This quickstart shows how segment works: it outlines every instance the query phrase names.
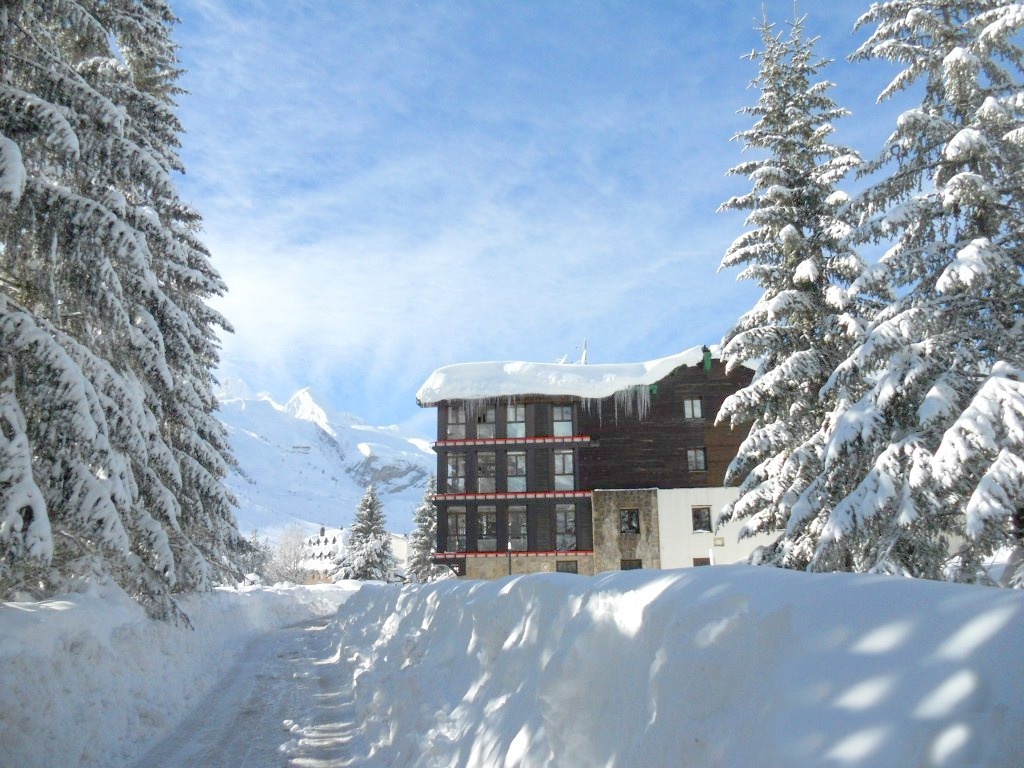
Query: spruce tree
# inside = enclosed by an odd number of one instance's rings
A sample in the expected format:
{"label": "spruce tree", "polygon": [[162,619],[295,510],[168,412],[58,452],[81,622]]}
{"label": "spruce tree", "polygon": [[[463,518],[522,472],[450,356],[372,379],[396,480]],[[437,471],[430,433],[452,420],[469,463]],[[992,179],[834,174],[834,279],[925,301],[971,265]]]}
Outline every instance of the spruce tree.
{"label": "spruce tree", "polygon": [[448,573],[447,569],[437,566],[431,559],[437,548],[437,508],[433,500],[436,490],[436,476],[430,475],[423,499],[415,512],[414,520],[415,528],[409,538],[409,556],[407,570],[410,577],[416,582],[425,583],[440,578]]}
{"label": "spruce tree", "polygon": [[733,137],[744,143],[744,151],[760,156],[733,167],[728,173],[750,178],[751,190],[722,204],[720,211],[749,211],[745,224],[749,229],[731,244],[720,267],[744,266],[739,278],[755,281],[763,291],[761,297],[724,337],[722,354],[730,370],[749,361],[759,361],[752,383],[726,399],[716,419],[736,427],[749,425],[750,431],[727,471],[726,482],[741,484],[739,498],[724,509],[721,519],[746,519],[741,536],[777,531],[776,545],[757,555],[758,560],[793,566],[805,566],[810,557],[808,546],[820,524],[817,512],[823,495],[817,481],[822,469],[824,444],[822,426],[831,402],[819,392],[856,338],[857,323],[848,313],[845,288],[862,267],[859,257],[843,243],[848,229],[839,216],[847,198],[835,186],[860,162],[855,152],[830,142],[834,122],[847,114],[828,94],[833,85],[820,77],[828,62],[814,56],[814,40],[805,38],[803,17],[790,22],[788,35],[778,34],[766,18],[760,28],[764,50],[749,55],[760,67],[751,85],[759,91],[758,103],[741,111],[756,118],[754,125]]}
{"label": "spruce tree", "polygon": [[1019,5],[990,0],[894,0],[873,5],[857,24],[874,30],[852,59],[883,59],[903,66],[879,98],[887,99],[907,90],[921,97],[920,104],[903,113],[879,158],[865,167],[875,181],[854,203],[859,216],[857,239],[889,249],[854,282],[850,297],[866,306],[882,298],[885,303],[871,313],[862,341],[834,374],[828,390],[842,393],[832,414],[825,454],[826,475],[835,501],[813,558],[816,568],[841,567],[970,581],[985,578],[982,562],[1002,547],[1021,548],[1020,498],[1024,497],[1024,354],[1022,330],[1024,245],[1024,96],[1020,34],[1024,21]]}
{"label": "spruce tree", "polygon": [[398,562],[392,552],[390,536],[385,527],[385,518],[382,505],[371,484],[366,490],[357,507],[353,524],[349,531],[349,537],[337,567],[331,576],[335,580],[348,579],[389,581]]}
{"label": "spruce tree", "polygon": [[238,542],[230,498],[220,481],[232,459],[214,414],[213,371],[217,363],[216,328],[227,326],[204,302],[224,289],[197,237],[199,217],[180,202],[170,174],[182,168],[175,152],[180,127],[173,114],[177,72],[169,29],[175,18],[162,0],[8,2],[0,12],[0,387],[4,404],[4,450],[11,453],[16,492],[5,491],[0,536],[3,548],[0,588],[50,594],[82,576],[112,577],[158,617],[177,613],[171,592],[206,587],[217,572],[229,572]]}

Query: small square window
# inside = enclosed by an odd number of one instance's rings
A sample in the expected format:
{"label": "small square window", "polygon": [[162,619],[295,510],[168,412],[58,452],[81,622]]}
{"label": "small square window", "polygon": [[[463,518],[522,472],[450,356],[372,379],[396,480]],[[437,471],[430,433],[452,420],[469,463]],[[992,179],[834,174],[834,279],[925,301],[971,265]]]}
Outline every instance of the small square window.
{"label": "small square window", "polygon": [[692,530],[695,532],[712,532],[711,509],[709,506],[696,506],[691,508],[692,516]]}
{"label": "small square window", "polygon": [[556,563],[556,572],[578,574],[578,563],[574,560],[558,560]]}
{"label": "small square window", "polygon": [[702,405],[702,400],[699,398],[692,398],[683,400],[684,419],[699,419],[703,418]]}
{"label": "small square window", "polygon": [[700,557],[698,558],[693,558],[693,567],[707,566],[711,566],[711,562],[710,558],[704,557]]}
{"label": "small square window", "polygon": [[620,561],[620,570],[627,570],[642,569],[642,560],[636,559],[624,559]]}
{"label": "small square window", "polygon": [[635,508],[628,508],[626,509],[620,509],[620,533],[625,534],[640,534],[640,526],[639,509]]}
{"label": "small square window", "polygon": [[687,465],[689,471],[706,471],[707,466],[706,457],[706,449],[702,447],[687,449]]}

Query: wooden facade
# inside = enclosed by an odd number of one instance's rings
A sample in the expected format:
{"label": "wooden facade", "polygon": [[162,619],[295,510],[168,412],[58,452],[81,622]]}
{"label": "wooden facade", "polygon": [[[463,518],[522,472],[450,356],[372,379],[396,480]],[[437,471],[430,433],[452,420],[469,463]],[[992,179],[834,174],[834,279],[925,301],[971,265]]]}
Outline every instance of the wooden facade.
{"label": "wooden facade", "polygon": [[[728,375],[718,359],[707,365],[681,365],[641,394],[644,409],[625,413],[622,400],[615,397],[589,400],[571,396],[525,396],[441,402],[437,405],[438,441],[433,445],[438,458],[438,561],[451,566],[461,575],[485,577],[542,570],[569,570],[580,573],[594,573],[594,524],[591,495],[594,490],[721,486],[728,466],[745,434],[713,423],[724,397],[749,383],[753,373],[744,367]],[[525,465],[525,479],[512,469]],[[525,537],[519,534],[525,518]]]}
{"label": "wooden facade", "polygon": [[[712,360],[710,370],[705,370],[703,365],[681,366],[652,386],[649,413],[642,419],[615,414],[613,398],[602,400],[600,409],[582,408],[580,430],[591,436],[592,442],[581,459],[580,480],[582,487],[593,489],[671,488],[680,487],[714,487],[723,485],[725,472],[746,435],[744,431],[714,424],[715,417],[727,396],[750,383],[753,372],[742,367],[727,376],[720,360]],[[704,469],[691,468],[691,451],[704,449]],[[688,415],[686,402],[700,402],[700,417]]]}

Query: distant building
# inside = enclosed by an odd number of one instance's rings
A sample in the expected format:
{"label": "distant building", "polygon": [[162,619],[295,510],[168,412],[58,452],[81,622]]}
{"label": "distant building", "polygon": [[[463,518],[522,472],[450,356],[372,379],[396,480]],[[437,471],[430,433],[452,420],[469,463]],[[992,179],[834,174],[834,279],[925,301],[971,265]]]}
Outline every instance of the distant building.
{"label": "distant building", "polygon": [[[304,557],[302,565],[310,574],[310,582],[315,583],[330,581],[330,577],[344,553],[348,542],[349,532],[343,528],[328,528],[322,525],[317,535],[306,538],[303,543]],[[396,559],[395,580],[403,579],[407,567],[408,555],[408,541],[405,535],[394,533],[389,533],[392,551]]]}
{"label": "distant building", "polygon": [[744,366],[729,374],[710,348],[698,348],[648,363],[620,365],[577,365],[505,362],[450,365],[432,373],[416,395],[421,407],[437,407],[438,438],[434,446],[438,459],[438,560],[462,575],[478,578],[543,571],[563,571],[583,574],[631,568],[673,568],[740,561],[759,541],[736,543],[738,527],[714,531],[715,516],[738,492],[723,485],[724,473],[746,434],[713,424],[724,398],[750,382],[753,372]]}

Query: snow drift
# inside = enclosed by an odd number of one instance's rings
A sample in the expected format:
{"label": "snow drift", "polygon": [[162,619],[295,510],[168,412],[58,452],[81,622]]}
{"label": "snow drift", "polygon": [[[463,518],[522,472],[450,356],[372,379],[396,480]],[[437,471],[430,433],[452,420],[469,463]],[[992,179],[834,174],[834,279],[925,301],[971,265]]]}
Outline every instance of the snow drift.
{"label": "snow drift", "polygon": [[142,608],[117,589],[99,590],[36,603],[0,603],[0,765],[21,768],[64,766],[114,766],[126,764],[159,735],[168,731],[198,704],[244,650],[249,640],[274,628],[333,613],[359,585],[347,584],[301,587],[223,589],[179,599],[195,629],[147,619]]}
{"label": "snow drift", "polygon": [[295,622],[332,614],[316,664],[347,702],[342,727],[299,711],[265,734],[274,757],[296,756],[294,741],[314,731],[350,738],[352,766],[567,766],[691,766],[695,768],[908,768],[1019,768],[1024,762],[1020,738],[1024,723],[1024,664],[1024,592],[887,577],[807,574],[738,565],[685,570],[616,572],[590,578],[543,573],[491,582],[448,581],[414,588],[374,584],[216,591],[188,599],[194,631],[150,620],[127,598],[96,593],[43,602],[0,605],[0,764],[21,767],[128,765],[177,728],[259,636]]}
{"label": "snow drift", "polygon": [[1024,641],[1024,593],[903,579],[842,574],[815,575],[741,566],[662,572],[640,571],[584,578],[563,574],[541,574],[489,582],[448,582],[413,588],[365,587],[346,604],[338,620],[340,652],[355,665],[355,701],[366,744],[376,744],[365,765],[414,766],[779,766],[976,766],[1016,768],[1023,764],[1024,668],[1017,657]]}

